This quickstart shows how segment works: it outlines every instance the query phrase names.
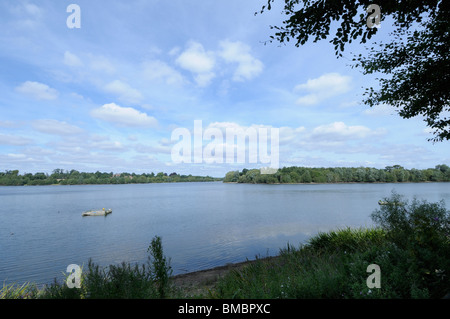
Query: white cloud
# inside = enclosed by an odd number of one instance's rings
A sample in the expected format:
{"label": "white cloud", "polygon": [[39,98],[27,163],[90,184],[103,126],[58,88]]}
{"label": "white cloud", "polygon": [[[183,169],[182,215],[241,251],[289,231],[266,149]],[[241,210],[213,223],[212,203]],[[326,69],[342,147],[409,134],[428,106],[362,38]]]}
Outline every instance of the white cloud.
{"label": "white cloud", "polygon": [[213,122],[208,125],[208,128],[216,128],[220,129],[224,131],[228,129],[231,130],[235,130],[246,129],[246,127],[240,125],[240,124],[233,122]]}
{"label": "white cloud", "polygon": [[154,80],[161,80],[170,85],[175,84],[183,84],[184,80],[182,75],[164,62],[159,60],[150,60],[152,61],[147,61],[143,63],[142,68],[145,79],[153,81]]}
{"label": "white cloud", "polygon": [[124,126],[137,127],[152,127],[157,125],[157,120],[153,117],[152,117],[133,108],[129,107],[122,107],[114,103],[110,103],[102,106],[91,111],[91,115],[102,120]]}
{"label": "white cloud", "polygon": [[227,40],[220,42],[221,52],[220,50],[219,54],[226,62],[231,63],[237,63],[238,66],[234,73],[233,78],[234,81],[242,81],[251,79],[258,75],[262,72],[263,68],[263,63],[259,60],[254,57],[250,54],[250,47],[242,42],[236,41],[234,42]]}
{"label": "white cloud", "polygon": [[168,53],[170,56],[174,56],[178,55],[181,50],[179,47],[175,47],[171,49]]}
{"label": "white cloud", "polygon": [[27,81],[16,87],[16,91],[20,93],[35,99],[40,100],[55,100],[58,96],[58,91],[52,88],[45,84],[31,81]]}
{"label": "white cloud", "polygon": [[180,54],[176,60],[176,63],[181,67],[195,74],[196,74],[195,79],[199,86],[207,86],[215,76],[213,71],[215,64],[215,60],[214,53],[210,51],[205,51],[204,47],[200,43],[191,41],[188,45],[187,49]]}
{"label": "white cloud", "polygon": [[32,142],[30,139],[18,136],[6,134],[0,134],[0,145],[8,145],[21,146],[30,144]]}
{"label": "white cloud", "polygon": [[121,142],[117,141],[101,141],[99,142],[93,142],[90,146],[91,148],[96,150],[111,151],[122,151],[124,150],[124,146]]}
{"label": "white cloud", "polygon": [[351,76],[344,76],[337,73],[328,73],[314,79],[309,79],[306,83],[298,85],[294,88],[294,91],[306,91],[310,93],[301,97],[296,102],[301,105],[314,105],[319,103],[324,100],[329,98],[335,96],[348,92],[351,88]]}
{"label": "white cloud", "polygon": [[211,82],[215,75],[213,72],[208,72],[210,73],[201,73],[195,76],[194,78],[199,87],[203,87],[208,86]]}
{"label": "white cloud", "polygon": [[83,129],[71,124],[65,122],[52,119],[42,119],[33,121],[32,125],[34,129],[40,132],[49,134],[54,135],[73,135],[83,133]]}
{"label": "white cloud", "polygon": [[303,133],[306,131],[306,127],[301,126],[301,127],[294,128],[288,127],[280,127],[280,143],[282,144],[286,144],[292,142],[296,140],[301,136],[299,135]]}
{"label": "white cloud", "polygon": [[367,107],[363,112],[363,114],[371,116],[383,116],[390,115],[394,114],[395,111],[393,107],[387,104],[381,104],[371,107]]}
{"label": "white cloud", "polygon": [[9,157],[13,159],[25,159],[26,157],[26,155],[25,154],[9,153],[8,152],[7,157]]}
{"label": "white cloud", "polygon": [[0,120],[0,127],[11,128],[15,127],[17,124],[15,122],[11,121],[4,121]]}
{"label": "white cloud", "polygon": [[115,94],[119,97],[119,99],[125,103],[137,104],[138,103],[142,100],[143,96],[142,95],[138,90],[133,88],[126,83],[119,80],[116,80],[109,83],[104,87],[105,91]]}
{"label": "white cloud", "polygon": [[16,6],[15,2],[13,5],[9,7],[9,11],[16,17],[14,25],[20,29],[22,28],[31,30],[34,28],[39,27],[42,21],[43,13],[41,9],[37,5],[29,3],[18,3]]}
{"label": "white cloud", "polygon": [[80,67],[84,65],[80,58],[76,55],[68,51],[67,50],[64,54],[64,61],[63,59],[64,64],[65,64],[71,67]]}
{"label": "white cloud", "polygon": [[280,158],[284,161],[288,162],[298,157],[308,156],[317,152],[324,154],[328,153],[341,154],[368,154],[375,153],[372,141],[375,139],[381,143],[386,132],[383,128],[374,129],[361,125],[348,125],[343,122],[334,122],[332,123],[319,125],[311,128],[299,127],[295,128],[291,127],[280,127]]}
{"label": "white cloud", "polygon": [[204,48],[201,43],[195,42],[190,42],[187,49],[181,53],[181,55],[175,60],[181,67],[194,73],[206,73],[211,71],[214,67],[215,61],[213,52],[206,52]]}
{"label": "white cloud", "polygon": [[89,55],[90,61],[90,68],[95,71],[98,71],[103,72],[109,75],[116,73],[116,69],[109,59],[103,56],[96,56],[91,54]]}
{"label": "white cloud", "polygon": [[339,104],[339,107],[342,108],[352,108],[357,106],[361,104],[361,102],[357,100],[354,100],[350,101],[346,101]]}
{"label": "white cloud", "polygon": [[296,103],[302,105],[315,105],[319,103],[320,101],[320,95],[314,94],[308,94],[310,95],[303,96],[297,99]]}
{"label": "white cloud", "polygon": [[[176,64],[182,68],[192,73],[195,80],[198,86],[203,87],[208,86],[217,75],[216,71],[219,67],[219,63],[221,63],[220,68],[224,70],[228,68],[232,68],[232,81],[243,81],[252,79],[261,73],[263,69],[263,63],[251,54],[251,48],[247,45],[239,41],[232,41],[227,40],[219,42],[219,50],[206,50],[202,44],[191,40],[187,45],[186,49],[182,51],[177,47],[173,49],[168,54],[172,56],[177,55]],[[221,72],[222,75],[226,73]]]}
{"label": "white cloud", "polygon": [[316,127],[312,131],[312,137],[314,138],[325,139],[331,141],[341,140],[346,139],[360,139],[365,138],[376,133],[368,127],[360,125],[352,126],[348,126],[342,122],[335,122],[333,123]]}

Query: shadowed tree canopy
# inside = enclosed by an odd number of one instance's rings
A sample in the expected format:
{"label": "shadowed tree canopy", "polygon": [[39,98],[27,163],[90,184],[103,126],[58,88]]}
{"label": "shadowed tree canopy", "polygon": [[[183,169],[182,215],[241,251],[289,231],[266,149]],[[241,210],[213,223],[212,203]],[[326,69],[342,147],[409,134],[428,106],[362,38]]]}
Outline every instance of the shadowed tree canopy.
{"label": "shadowed tree canopy", "polygon": [[[377,33],[378,28],[369,28],[366,21],[371,13],[365,11],[372,2],[378,4],[381,10],[381,26],[388,16],[393,22],[393,30],[390,34],[389,42],[374,42],[370,48],[366,47],[367,55],[353,56],[354,67],[362,69],[363,74],[381,73],[383,77],[378,79],[380,88],[366,87],[363,102],[371,107],[376,105],[385,104],[394,106],[402,118],[421,116],[433,132],[434,136],[431,141],[436,142],[450,139],[450,92],[448,84],[450,80],[450,66],[449,57],[450,47],[449,0],[405,0],[399,1],[385,0],[381,1],[347,0],[326,1],[322,0],[285,0],[283,12],[287,18],[280,26],[271,26],[275,33],[270,40],[282,43],[293,41],[298,48],[309,40],[315,42],[327,38],[334,45],[336,56],[341,57],[346,44],[356,40],[365,43]],[[273,2],[283,0],[267,0],[267,5],[263,6],[260,12],[271,10]],[[336,34],[329,34],[332,27]]]}

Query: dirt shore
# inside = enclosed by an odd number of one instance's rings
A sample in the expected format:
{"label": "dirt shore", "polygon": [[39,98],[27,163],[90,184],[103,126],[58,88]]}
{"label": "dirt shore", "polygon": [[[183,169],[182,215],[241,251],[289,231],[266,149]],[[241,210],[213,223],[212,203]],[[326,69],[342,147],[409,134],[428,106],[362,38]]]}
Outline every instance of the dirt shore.
{"label": "dirt shore", "polygon": [[[172,284],[180,291],[182,295],[187,297],[192,296],[200,296],[202,295],[207,296],[210,290],[214,288],[218,280],[232,270],[239,270],[248,265],[252,263],[256,262],[256,260],[251,260],[243,262],[228,264],[210,269],[203,270],[184,274],[180,274],[172,277]],[[268,257],[264,259],[271,259],[275,257]]]}

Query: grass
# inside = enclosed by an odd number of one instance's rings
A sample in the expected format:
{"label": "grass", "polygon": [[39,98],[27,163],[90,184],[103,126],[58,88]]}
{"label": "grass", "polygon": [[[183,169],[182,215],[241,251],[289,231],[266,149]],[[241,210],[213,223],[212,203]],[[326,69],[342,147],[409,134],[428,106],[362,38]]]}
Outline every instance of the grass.
{"label": "grass", "polygon": [[28,282],[21,285],[14,284],[8,284],[10,285],[3,284],[2,290],[1,288],[0,290],[0,299],[35,299],[37,296],[38,290],[34,284]]}
{"label": "grass", "polygon": [[[153,298],[209,298],[231,299],[240,298],[258,299],[311,298],[345,299],[374,298],[441,298],[449,292],[450,282],[450,215],[442,203],[430,203],[415,200],[410,204],[402,200],[401,196],[394,194],[371,216],[378,226],[374,228],[362,228],[356,229],[346,228],[328,232],[321,232],[309,239],[307,243],[298,247],[289,244],[274,258],[263,258],[230,271],[207,290],[199,292],[197,286],[194,294],[187,294],[171,283],[171,268],[163,253],[161,238],[155,237],[149,247],[149,258],[146,265],[132,265],[124,263],[103,268],[90,261],[83,274],[80,289],[69,289],[65,283],[55,283],[39,291],[34,284],[14,285],[4,286],[0,291],[0,299],[27,298],[54,298],[58,299],[73,298],[77,299],[126,298],[140,299]],[[373,264],[379,265],[381,274],[381,288],[369,288],[367,282],[369,275],[368,266]]]}
{"label": "grass", "polygon": [[290,245],[280,251],[279,257],[275,259],[261,260],[250,265],[241,271],[232,271],[219,282],[215,292],[211,297],[220,298],[268,298],[272,299],[285,298],[327,298],[332,299],[341,298],[386,297],[379,291],[374,291],[367,288],[366,281],[368,275],[366,271],[368,264],[381,263],[381,258],[371,258],[378,255],[383,249],[385,244],[385,233],[379,229],[347,229],[321,233],[311,238],[308,244],[296,248]]}

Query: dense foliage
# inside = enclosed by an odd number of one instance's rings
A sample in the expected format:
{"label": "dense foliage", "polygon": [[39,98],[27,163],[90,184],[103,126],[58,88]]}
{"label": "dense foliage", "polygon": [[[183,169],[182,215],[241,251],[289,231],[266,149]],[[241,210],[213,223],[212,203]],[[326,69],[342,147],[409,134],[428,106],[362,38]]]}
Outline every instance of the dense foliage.
{"label": "dense foliage", "polygon": [[323,168],[293,167],[284,167],[274,174],[261,174],[259,169],[243,169],[241,172],[235,171],[228,172],[225,177],[224,182],[251,183],[265,183],[269,184],[282,183],[334,183],[357,182],[364,182],[368,183],[377,182],[386,182],[390,183],[403,182],[439,182],[450,181],[450,167],[444,164],[432,168],[419,170],[420,169],[406,169],[398,165],[388,166],[384,169],[380,169],[364,167],[345,167]]}
{"label": "dense foliage", "polygon": [[403,282],[406,287],[411,286],[410,282],[414,282],[415,288],[427,293],[430,297],[439,298],[449,292],[450,282],[450,211],[446,211],[444,200],[437,203],[430,203],[424,200],[415,199],[410,203],[403,199],[401,195],[394,193],[391,198],[385,199],[385,204],[371,214],[374,222],[385,230],[387,235],[387,240],[404,254],[404,264],[405,270]]}
{"label": "dense foliage", "polygon": [[34,174],[28,173],[20,175],[18,170],[0,172],[0,185],[7,186],[38,185],[51,185],[55,184],[66,185],[95,184],[120,184],[143,183],[155,183],[178,182],[206,182],[223,180],[220,178],[216,178],[205,176],[180,175],[176,173],[169,174],[161,172],[156,174],[152,173],[134,174],[136,173],[122,173],[118,174],[101,172],[98,171],[94,173],[80,172],[76,170],[66,171],[59,169],[55,169],[52,174],[48,174],[40,172]]}

